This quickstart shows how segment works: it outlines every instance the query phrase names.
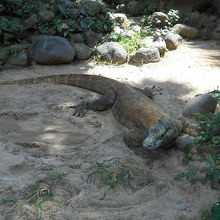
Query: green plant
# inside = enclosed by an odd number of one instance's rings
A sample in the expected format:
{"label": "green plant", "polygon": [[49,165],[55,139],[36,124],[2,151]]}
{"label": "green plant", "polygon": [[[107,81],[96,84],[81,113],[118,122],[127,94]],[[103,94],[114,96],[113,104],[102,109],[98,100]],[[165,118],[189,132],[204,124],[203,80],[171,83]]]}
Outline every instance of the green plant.
{"label": "green plant", "polygon": [[114,33],[110,34],[107,35],[102,38],[101,43],[107,42],[110,41],[117,42],[123,46],[129,55],[133,53],[141,47],[146,46],[141,41],[143,37],[148,36],[153,34],[149,31],[142,31],[140,32],[135,33],[133,37],[126,36],[126,35]]}
{"label": "green plant", "polygon": [[199,211],[201,218],[201,220],[211,220],[211,213],[209,209],[205,208],[201,208]]}
{"label": "green plant", "polygon": [[178,10],[170,9],[167,14],[169,19],[168,20],[168,26],[172,27],[173,26],[178,23],[179,19],[180,19],[180,15]]}
{"label": "green plant", "polygon": [[20,201],[13,199],[3,199],[3,203],[8,206],[15,206],[16,204],[20,204],[29,203],[34,205],[38,208],[37,209],[41,208],[41,205],[45,202],[52,199],[53,195],[53,190],[56,185],[61,182],[66,175],[66,173],[61,172],[52,170],[52,171],[43,174],[41,178],[37,180],[36,184],[29,185],[26,189],[24,193],[24,196],[21,201]]}
{"label": "green plant", "polygon": [[198,122],[198,126],[199,136],[195,137],[193,144],[189,144],[185,146],[184,151],[183,163],[186,167],[186,165],[190,165],[192,158],[192,152],[199,155],[199,160],[205,162],[207,165],[201,168],[199,167],[189,168],[187,172],[183,172],[177,175],[174,179],[180,179],[185,178],[193,184],[200,182],[204,183],[208,180],[215,181],[220,181],[220,132],[219,134],[220,128],[220,111],[216,115],[212,114],[196,114],[196,118]]}
{"label": "green plant", "polygon": [[119,187],[122,186],[127,186],[130,184],[131,178],[131,171],[124,163],[120,158],[112,158],[114,159],[107,160],[101,163],[97,162],[96,163],[95,165],[86,170],[86,172],[89,172],[89,176],[96,174],[100,174],[101,176],[101,180],[104,184],[109,186],[114,189]]}
{"label": "green plant", "polygon": [[220,90],[218,90],[218,88],[215,90],[210,92],[210,93],[217,102],[219,105],[220,103]]}

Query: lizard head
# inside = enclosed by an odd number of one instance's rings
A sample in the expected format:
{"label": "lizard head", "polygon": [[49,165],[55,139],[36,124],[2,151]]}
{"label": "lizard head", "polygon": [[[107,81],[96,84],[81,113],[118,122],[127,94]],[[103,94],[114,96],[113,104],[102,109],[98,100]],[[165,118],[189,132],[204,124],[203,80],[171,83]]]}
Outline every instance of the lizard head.
{"label": "lizard head", "polygon": [[177,137],[179,133],[177,127],[174,122],[171,118],[161,118],[157,123],[150,127],[148,137],[143,141],[143,145],[145,149],[155,149],[160,147],[163,148],[167,148],[171,146],[174,141]]}

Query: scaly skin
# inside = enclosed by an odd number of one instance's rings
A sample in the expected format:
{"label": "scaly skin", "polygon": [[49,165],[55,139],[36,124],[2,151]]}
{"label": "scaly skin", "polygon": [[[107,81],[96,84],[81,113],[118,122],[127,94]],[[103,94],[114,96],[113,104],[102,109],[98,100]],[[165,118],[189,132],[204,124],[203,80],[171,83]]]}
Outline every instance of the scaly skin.
{"label": "scaly skin", "polygon": [[88,110],[100,111],[108,109],[112,107],[112,111],[115,118],[123,125],[127,127],[130,131],[124,136],[124,140],[127,146],[132,148],[142,146],[147,149],[160,148],[167,148],[172,144],[179,134],[179,130],[175,121],[168,115],[156,104],[139,90],[123,83],[121,83],[115,80],[100,76],[77,74],[73,74],[69,75],[55,75],[29,79],[10,81],[0,82],[0,85],[21,84],[55,83],[74,86],[86,89],[102,94],[101,98],[94,101],[83,102],[73,108],[75,108],[74,116],[84,116]]}

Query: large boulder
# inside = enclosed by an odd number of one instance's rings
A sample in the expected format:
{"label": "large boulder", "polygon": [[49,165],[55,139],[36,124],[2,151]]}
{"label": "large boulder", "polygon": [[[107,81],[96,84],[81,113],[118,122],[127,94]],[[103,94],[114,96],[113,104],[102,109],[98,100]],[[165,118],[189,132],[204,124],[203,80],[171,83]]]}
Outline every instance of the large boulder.
{"label": "large boulder", "polygon": [[220,40],[220,23],[213,31],[211,34],[211,38],[215,40]]}
{"label": "large boulder", "polygon": [[96,46],[97,42],[98,44],[101,38],[101,34],[98,34],[94,32],[91,30],[88,31],[84,33],[86,34],[84,35],[86,44],[90,47],[92,48]]}
{"label": "large boulder", "polygon": [[135,62],[136,63],[144,63],[159,62],[160,60],[160,54],[158,49],[156,48],[151,47],[147,48],[141,48],[136,51],[136,53],[131,56],[131,61]]}
{"label": "large boulder", "polygon": [[168,25],[168,21],[169,19],[168,15],[164,14],[166,13],[160,12],[154,12],[153,14],[149,16],[148,21],[148,23],[154,27],[163,27],[167,25]]}
{"label": "large boulder", "polygon": [[172,28],[172,32],[178,34],[183,37],[185,37],[191,39],[196,38],[198,35],[198,29],[195,28],[184,24],[177,24]]}
{"label": "large boulder", "polygon": [[214,113],[217,105],[217,103],[213,97],[209,94],[208,93],[206,94],[200,95],[195,97],[191,100],[185,104],[182,114],[184,116],[192,116],[196,114],[197,113]]}
{"label": "large boulder", "polygon": [[175,50],[178,46],[182,40],[182,37],[180,35],[169,32],[165,37],[165,41],[167,49],[171,50]]}
{"label": "large boulder", "polygon": [[73,47],[69,44],[68,40],[62,37],[56,36],[44,36],[34,43],[32,47],[32,51],[33,59],[34,59],[36,63],[43,64],[63,64],[70,63],[73,61],[75,53]]}
{"label": "large boulder", "polygon": [[101,11],[104,6],[104,3],[99,1],[100,0],[81,0],[80,2],[80,6],[84,9],[88,10],[88,11],[93,13],[97,12],[96,13]]}
{"label": "large boulder", "polygon": [[116,23],[118,26],[123,27],[127,27],[129,26],[131,22],[130,22],[125,14],[121,13],[112,13],[111,15],[113,19]]}
{"label": "large boulder", "polygon": [[20,54],[15,54],[10,56],[8,62],[9,64],[19,66],[28,66],[29,62],[28,54],[26,53],[18,53]]}
{"label": "large boulder", "polygon": [[108,62],[119,63],[117,64],[125,63],[127,59],[127,53],[125,49],[119,43],[115,42],[108,42],[101,45],[96,48],[96,52],[101,55],[102,59]]}
{"label": "large boulder", "polygon": [[75,58],[77,58],[79,60],[85,60],[89,59],[92,53],[92,51],[88,46],[83,43],[76,43],[73,47],[75,51]]}

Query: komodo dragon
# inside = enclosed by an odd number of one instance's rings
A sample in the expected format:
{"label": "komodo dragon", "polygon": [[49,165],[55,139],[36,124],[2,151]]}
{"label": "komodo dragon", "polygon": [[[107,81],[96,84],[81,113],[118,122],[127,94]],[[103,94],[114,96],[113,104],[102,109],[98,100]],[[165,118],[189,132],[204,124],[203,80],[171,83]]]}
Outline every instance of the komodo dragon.
{"label": "komodo dragon", "polygon": [[128,147],[133,148],[142,146],[147,149],[164,148],[168,148],[174,141],[177,137],[180,131],[175,120],[168,115],[156,104],[149,98],[140,91],[140,89],[136,89],[128,85],[115,80],[100,76],[80,74],[72,74],[68,75],[56,75],[34,78],[20,80],[0,82],[0,85],[19,84],[57,83],[74,86],[86,89],[102,94],[101,98],[93,101],[82,101],[79,105],[75,106],[74,115],[80,117],[84,116],[89,110],[100,111],[112,108],[113,115],[119,122],[130,130],[127,134],[125,134],[123,139]]}

